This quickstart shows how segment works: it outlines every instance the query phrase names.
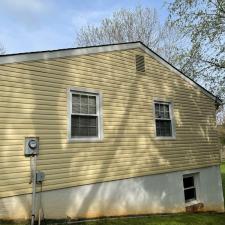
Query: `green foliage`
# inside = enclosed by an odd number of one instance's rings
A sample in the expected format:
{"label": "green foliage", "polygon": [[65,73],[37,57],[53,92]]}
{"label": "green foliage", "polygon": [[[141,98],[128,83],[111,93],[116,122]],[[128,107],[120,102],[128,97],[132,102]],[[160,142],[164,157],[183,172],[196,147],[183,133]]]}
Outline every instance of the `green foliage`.
{"label": "green foliage", "polygon": [[[126,9],[121,9],[113,13],[112,16],[104,19],[97,25],[88,25],[81,28],[76,37],[76,42],[78,46],[86,46],[137,41],[141,41],[150,48],[163,57],[187,75],[204,86],[210,91],[221,98],[225,100],[225,0],[173,0],[173,2],[168,4],[170,14],[169,20],[163,23],[159,19],[156,10],[146,7],[146,8],[139,6],[132,10]],[[222,110],[218,117],[221,121],[224,116],[225,109]]]}
{"label": "green foliage", "polygon": [[194,79],[204,83],[207,88],[215,94],[220,96],[221,98],[225,98],[225,0],[175,0],[169,4],[170,17],[169,17],[171,24],[176,26],[183,34],[184,46],[180,49],[180,53],[176,59],[176,63],[179,65],[180,69]]}
{"label": "green foliage", "polygon": [[220,141],[222,145],[225,145],[225,124],[221,124],[223,125],[219,125],[218,128],[218,133]]}
{"label": "green foliage", "polygon": [[[107,219],[92,221],[74,223],[70,220],[70,224],[91,225],[204,225],[225,225],[225,214],[207,213],[202,213],[197,214],[185,214],[163,215],[157,215],[135,218],[127,218]],[[67,222],[51,221],[45,221],[44,224],[42,220],[42,224],[50,225],[51,224],[59,225],[64,224],[68,224]],[[23,223],[16,223],[0,221],[0,225],[25,225],[29,224],[27,222]]]}
{"label": "green foliage", "polygon": [[[225,196],[225,163],[224,161],[221,165],[221,176],[222,180],[223,190],[224,198]],[[225,206],[225,201],[224,204]]]}
{"label": "green foliage", "polygon": [[[75,223],[70,222],[70,224],[89,225],[225,225],[225,214],[207,213],[199,213],[197,214],[185,214],[163,215],[157,215],[135,218],[127,218],[107,219],[93,221],[90,221]],[[45,221],[44,225],[45,224],[48,225],[52,224],[59,225],[67,224],[67,222],[51,221]],[[26,225],[29,223],[13,223],[0,221],[0,225]]]}
{"label": "green foliage", "polygon": [[81,223],[81,225],[225,225],[225,214],[189,214],[183,215],[185,214],[182,214],[178,215],[161,215],[151,216],[143,218],[125,218],[110,220],[104,220],[100,221],[92,222]]}

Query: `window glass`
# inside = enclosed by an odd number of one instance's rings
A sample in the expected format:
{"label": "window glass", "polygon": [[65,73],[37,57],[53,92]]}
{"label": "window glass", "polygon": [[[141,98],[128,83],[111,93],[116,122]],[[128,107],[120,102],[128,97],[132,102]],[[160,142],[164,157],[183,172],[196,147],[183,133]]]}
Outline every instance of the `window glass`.
{"label": "window glass", "polygon": [[155,114],[156,132],[156,136],[159,137],[171,137],[172,135],[172,123],[170,114],[170,110],[171,104],[169,103],[159,102],[155,102]]}
{"label": "window glass", "polygon": [[97,108],[97,98],[99,98],[99,96],[95,94],[81,93],[73,93],[72,96],[72,103],[71,124],[71,136],[74,137],[98,137],[99,131],[98,123],[99,119],[99,114]]}
{"label": "window glass", "polygon": [[184,192],[185,202],[189,202],[195,200],[196,200],[196,189],[194,180],[194,176],[189,176],[187,177],[183,177],[183,182]]}
{"label": "window glass", "polygon": [[185,177],[183,180],[183,184],[184,188],[193,187],[194,185],[194,177],[192,176],[190,177]]}

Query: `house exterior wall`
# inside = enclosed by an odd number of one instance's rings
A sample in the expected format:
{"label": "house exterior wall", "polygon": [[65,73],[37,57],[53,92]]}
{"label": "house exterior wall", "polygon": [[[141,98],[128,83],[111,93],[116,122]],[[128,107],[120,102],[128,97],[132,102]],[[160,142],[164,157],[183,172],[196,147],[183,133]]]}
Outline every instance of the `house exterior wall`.
{"label": "house exterior wall", "polygon": [[[41,216],[44,212],[44,217],[50,219],[64,219],[69,218],[73,219],[109,216],[136,215],[159,213],[170,213],[185,212],[185,206],[182,179],[183,175],[187,173],[199,173],[198,196],[198,203],[204,204],[200,211],[212,211],[223,212],[224,208],[220,170],[218,166],[213,166],[204,168],[186,171],[173,172],[113,181],[87,185],[57,190],[43,192],[37,194],[36,215],[38,219],[38,213],[40,208]],[[31,200],[31,194],[28,194],[0,199],[0,218],[9,219],[25,219],[30,218]]]}
{"label": "house exterior wall", "polygon": [[[30,174],[30,165],[29,158],[24,158],[24,138],[28,136],[38,136],[40,140],[40,154],[38,158],[38,170],[45,172],[45,180],[43,184],[43,191],[59,189],[100,182],[116,180],[175,171],[179,171],[216,165],[220,163],[220,157],[215,122],[215,108],[213,100],[189,83],[145,53],[138,49],[119,51],[87,55],[0,65],[0,121],[1,125],[0,130],[0,197],[5,197],[23,194],[31,193]],[[97,142],[69,142],[67,138],[68,117],[67,112],[67,90],[72,87],[89,88],[102,92],[103,102],[104,140]],[[172,140],[159,140],[155,138],[155,125],[153,107],[153,102],[155,98],[163,100],[172,101],[175,120],[176,138]],[[145,54],[146,73],[135,73],[135,54]]]}

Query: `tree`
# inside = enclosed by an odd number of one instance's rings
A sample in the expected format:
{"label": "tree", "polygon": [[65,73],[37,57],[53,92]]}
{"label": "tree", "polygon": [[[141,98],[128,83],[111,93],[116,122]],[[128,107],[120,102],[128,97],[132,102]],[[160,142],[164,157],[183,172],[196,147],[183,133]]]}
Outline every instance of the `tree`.
{"label": "tree", "polygon": [[5,48],[3,46],[3,44],[2,46],[0,42],[0,55],[5,54]]}
{"label": "tree", "polygon": [[[81,28],[77,35],[77,42],[78,46],[97,45],[124,42],[137,41],[141,41],[179,69],[193,79],[224,100],[225,98],[225,38],[224,34],[225,30],[225,0],[174,0],[169,6],[170,15],[168,21],[163,23],[159,21],[156,10],[148,8],[138,7],[133,10],[122,9],[113,13],[112,17],[103,19],[99,25],[89,25]],[[225,115],[225,109],[218,114],[220,119]]]}
{"label": "tree", "polygon": [[78,46],[87,46],[116,43],[137,41],[141,41],[169,61],[173,61],[174,53],[177,48],[176,44],[178,36],[174,27],[172,28],[167,22],[163,23],[160,22],[155,9],[145,8],[139,6],[133,10],[122,9],[118,11],[114,12],[111,18],[106,18],[102,20],[99,26],[91,25],[86,26],[81,28],[77,35],[77,40],[76,41]]}
{"label": "tree", "polygon": [[219,125],[217,129],[218,129],[218,134],[220,141],[222,145],[225,145],[225,124],[220,124],[222,125]]}
{"label": "tree", "polygon": [[182,31],[182,36],[185,41],[186,39],[186,46],[180,49],[176,62],[178,63],[181,70],[194,79],[202,83],[208,89],[225,100],[225,0],[175,0],[169,4],[170,18],[171,25],[175,25],[178,29]]}

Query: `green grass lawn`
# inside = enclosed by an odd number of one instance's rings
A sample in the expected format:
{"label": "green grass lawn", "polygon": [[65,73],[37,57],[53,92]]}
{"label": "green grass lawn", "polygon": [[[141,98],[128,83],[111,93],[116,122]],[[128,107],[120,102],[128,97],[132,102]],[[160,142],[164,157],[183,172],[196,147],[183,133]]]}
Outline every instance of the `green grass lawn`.
{"label": "green grass lawn", "polygon": [[225,214],[181,214],[177,215],[158,215],[141,218],[131,218],[109,219],[97,221],[80,223],[78,224],[82,225],[215,225],[225,225]]}
{"label": "green grass lawn", "polygon": [[[214,213],[199,213],[197,214],[184,214],[162,215],[155,215],[143,217],[135,218],[122,218],[113,219],[113,218],[82,222],[80,220],[78,223],[74,223],[74,224],[85,225],[225,225],[225,213],[220,214]],[[225,161],[221,166],[221,170],[223,186],[224,196],[225,194]],[[28,225],[30,221],[24,222],[19,222],[15,223],[7,222],[0,221],[0,225]],[[56,221],[52,222],[48,221],[45,221],[44,225],[47,224],[47,225],[54,224],[64,225],[69,224],[66,222],[60,222],[62,223]],[[69,225],[72,225],[71,221]]]}
{"label": "green grass lawn", "polygon": [[225,163],[224,161],[221,165],[221,172],[223,187],[223,191],[225,197]]}

